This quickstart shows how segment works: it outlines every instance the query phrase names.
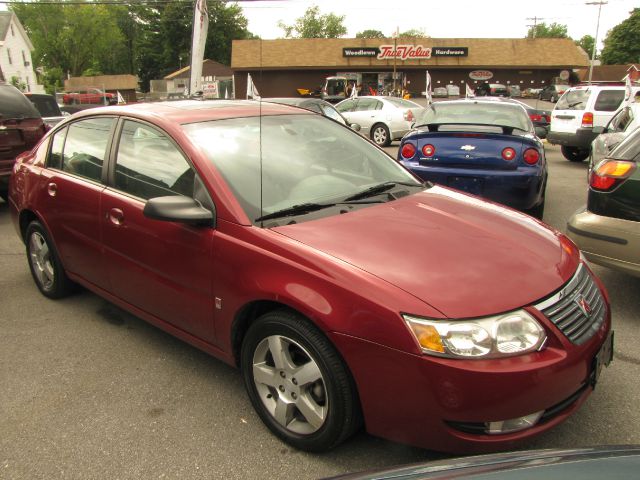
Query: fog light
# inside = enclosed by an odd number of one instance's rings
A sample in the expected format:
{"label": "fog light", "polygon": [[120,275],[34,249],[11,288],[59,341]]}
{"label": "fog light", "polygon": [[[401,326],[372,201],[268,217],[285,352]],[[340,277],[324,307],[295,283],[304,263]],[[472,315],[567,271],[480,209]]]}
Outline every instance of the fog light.
{"label": "fog light", "polygon": [[501,434],[514,432],[526,429],[534,426],[539,420],[544,412],[543,410],[529,415],[513,419],[493,422],[486,422],[486,433],[493,434]]}

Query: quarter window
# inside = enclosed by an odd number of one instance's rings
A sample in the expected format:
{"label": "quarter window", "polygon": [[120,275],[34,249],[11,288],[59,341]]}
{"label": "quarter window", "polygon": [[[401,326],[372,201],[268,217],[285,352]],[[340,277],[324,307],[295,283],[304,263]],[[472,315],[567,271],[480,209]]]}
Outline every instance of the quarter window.
{"label": "quarter window", "polygon": [[336,108],[339,112],[350,112],[354,110],[355,105],[355,101],[353,100],[346,100],[337,105]]}
{"label": "quarter window", "polygon": [[53,134],[53,139],[51,144],[51,148],[47,162],[47,167],[58,169],[62,169],[63,150],[65,137],[67,132],[67,127]]}
{"label": "quarter window", "polygon": [[625,93],[624,90],[604,90],[599,93],[595,103],[594,109],[598,111],[607,111],[611,112],[616,111],[622,102]]}
{"label": "quarter window", "polygon": [[162,196],[181,195],[193,197],[195,173],[180,151],[175,146],[164,133],[150,126],[128,120],[124,122],[118,148],[115,173],[115,185],[119,190],[137,197],[148,199]]}
{"label": "quarter window", "polygon": [[99,182],[101,181],[103,164],[114,118],[108,117],[102,117],[83,120],[74,123],[69,126],[63,151],[62,166],[63,171]]}

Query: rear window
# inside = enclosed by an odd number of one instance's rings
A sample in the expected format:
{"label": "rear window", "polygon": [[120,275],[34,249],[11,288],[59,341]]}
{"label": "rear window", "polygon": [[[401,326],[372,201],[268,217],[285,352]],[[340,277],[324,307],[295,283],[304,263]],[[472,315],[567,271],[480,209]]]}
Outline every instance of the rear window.
{"label": "rear window", "polygon": [[44,117],[52,117],[61,116],[62,114],[53,96],[41,96],[29,96],[28,98],[40,113]]}
{"label": "rear window", "polygon": [[621,160],[638,161],[640,160],[640,129],[636,129],[620,143],[614,149],[608,156],[609,158]]}
{"label": "rear window", "polygon": [[590,96],[591,91],[586,89],[580,89],[578,90],[568,90],[558,101],[555,107],[555,110],[583,110],[586,108],[586,104]]}
{"label": "rear window", "polygon": [[442,124],[448,126],[463,125],[510,126],[526,132],[531,131],[531,124],[526,112],[521,106],[508,103],[488,102],[469,102],[462,101],[449,103],[441,102],[433,103],[426,109],[418,114],[416,125]]}
{"label": "rear window", "polygon": [[41,118],[40,114],[28,99],[16,88],[10,85],[0,85],[0,121],[3,120],[19,118],[19,119],[28,118]]}
{"label": "rear window", "polygon": [[611,112],[616,111],[622,102],[624,98],[625,92],[624,90],[602,90],[599,94],[597,98],[594,106],[594,110],[601,111],[606,111]]}

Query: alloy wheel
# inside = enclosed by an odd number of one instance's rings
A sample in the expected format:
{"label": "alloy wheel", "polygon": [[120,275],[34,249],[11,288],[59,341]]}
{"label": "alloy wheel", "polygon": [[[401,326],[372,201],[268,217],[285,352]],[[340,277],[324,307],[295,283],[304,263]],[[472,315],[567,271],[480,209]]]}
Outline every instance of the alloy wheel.
{"label": "alloy wheel", "polygon": [[267,411],[283,428],[297,434],[306,435],[316,432],[324,425],[328,411],[328,401],[325,381],[318,365],[309,353],[296,341],[281,335],[272,335],[262,339],[256,348],[253,357],[253,379],[259,397]]}
{"label": "alloy wheel", "polygon": [[50,248],[45,238],[39,232],[33,231],[29,239],[29,256],[33,271],[36,278],[44,290],[49,290],[53,287],[55,279],[55,272]]}

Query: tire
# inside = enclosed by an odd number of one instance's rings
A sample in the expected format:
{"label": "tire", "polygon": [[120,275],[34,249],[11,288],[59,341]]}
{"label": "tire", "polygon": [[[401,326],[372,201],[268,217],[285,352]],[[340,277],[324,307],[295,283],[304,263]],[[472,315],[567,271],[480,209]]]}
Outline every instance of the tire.
{"label": "tire", "polygon": [[383,147],[388,146],[391,142],[390,133],[388,128],[383,124],[375,124],[371,130],[371,138],[378,146]]}
{"label": "tire", "polygon": [[530,209],[530,210],[526,212],[531,216],[540,220],[542,220],[544,215],[545,204],[545,200],[543,196],[542,201],[536,206]]}
{"label": "tire", "polygon": [[588,158],[590,153],[590,149],[583,149],[576,147],[561,146],[561,151],[564,157],[568,160],[572,162],[581,162]]}
{"label": "tire", "polygon": [[550,100],[552,103],[556,103],[558,99],[556,96],[552,96],[550,99]]}
{"label": "tire", "polygon": [[[361,424],[358,396],[352,378],[344,363],[333,346],[320,331],[303,317],[289,310],[277,310],[264,315],[251,325],[242,343],[241,364],[245,385],[254,408],[262,420],[275,435],[298,449],[313,452],[327,451],[345,441]],[[275,356],[273,352],[279,350],[283,354]]]}
{"label": "tire", "polygon": [[73,291],[75,284],[68,278],[60,261],[54,246],[48,234],[42,225],[37,221],[33,221],[28,226],[26,232],[26,250],[28,262],[33,279],[41,293],[47,297],[53,299],[61,298],[68,295]]}

